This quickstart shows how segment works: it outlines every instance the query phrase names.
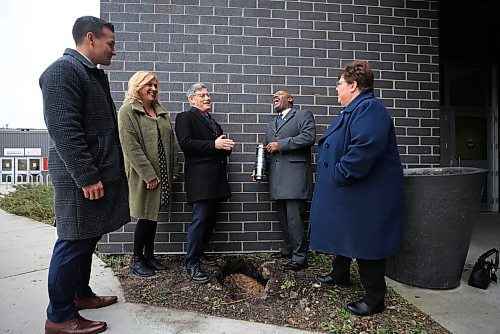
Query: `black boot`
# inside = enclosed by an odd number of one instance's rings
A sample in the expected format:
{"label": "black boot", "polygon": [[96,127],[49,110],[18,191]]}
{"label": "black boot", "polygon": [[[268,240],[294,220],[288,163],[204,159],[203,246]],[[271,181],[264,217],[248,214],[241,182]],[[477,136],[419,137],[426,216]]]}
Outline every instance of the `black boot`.
{"label": "black boot", "polygon": [[147,266],[155,270],[156,271],[165,271],[169,268],[160,262],[159,262],[154,255],[147,255],[146,254],[145,259]]}
{"label": "black boot", "polygon": [[155,271],[147,265],[147,263],[144,257],[145,256],[136,256],[134,255],[131,260],[129,266],[131,272],[136,275],[142,277],[147,277],[155,275]]}

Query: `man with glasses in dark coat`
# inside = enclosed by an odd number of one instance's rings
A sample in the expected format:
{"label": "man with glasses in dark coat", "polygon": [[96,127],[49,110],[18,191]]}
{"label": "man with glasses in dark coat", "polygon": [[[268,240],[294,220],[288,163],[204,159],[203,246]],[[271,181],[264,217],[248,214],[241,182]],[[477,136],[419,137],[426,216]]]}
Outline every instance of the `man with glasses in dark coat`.
{"label": "man with glasses in dark coat", "polygon": [[190,110],[181,113],[176,116],[175,129],[180,147],[184,153],[185,161],[185,186],[187,197],[187,202],[192,205],[192,221],[188,228],[187,239],[186,270],[190,280],[195,283],[207,283],[209,279],[202,269],[200,265],[215,265],[216,261],[205,254],[209,240],[215,225],[220,203],[231,196],[226,170],[227,158],[231,153],[235,143],[225,135],[221,127],[215,120],[210,113],[212,109],[212,100],[207,86],[202,83],[196,83],[186,93],[191,106]]}

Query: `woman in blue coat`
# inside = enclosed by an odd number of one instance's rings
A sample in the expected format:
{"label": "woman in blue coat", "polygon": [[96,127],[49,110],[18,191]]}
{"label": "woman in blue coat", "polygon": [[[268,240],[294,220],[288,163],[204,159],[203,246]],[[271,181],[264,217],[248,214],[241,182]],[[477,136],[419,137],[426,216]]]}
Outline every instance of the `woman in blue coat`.
{"label": "woman in blue coat", "polygon": [[373,94],[374,76],[366,61],[354,61],[340,70],[337,83],[338,101],[345,108],[318,141],[317,180],[312,201],[310,223],[311,227],[310,248],[317,251],[336,255],[333,261],[332,271],[326,275],[317,275],[315,279],[323,285],[330,286],[338,285],[344,287],[349,286],[350,266],[352,258],[356,258],[361,281],[365,290],[364,299],[346,305],[349,311],[360,316],[364,316],[382,312],[385,308],[384,299],[387,288],[384,277],[385,271],[385,258],[395,253],[399,249],[403,220],[404,201],[403,188],[403,173],[398,151],[394,127],[388,112],[381,102]]}

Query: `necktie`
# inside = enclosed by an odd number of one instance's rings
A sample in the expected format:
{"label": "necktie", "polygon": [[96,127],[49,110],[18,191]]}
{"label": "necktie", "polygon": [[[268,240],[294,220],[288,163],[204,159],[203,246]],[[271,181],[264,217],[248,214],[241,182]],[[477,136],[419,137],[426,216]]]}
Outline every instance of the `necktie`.
{"label": "necktie", "polygon": [[221,135],[220,134],[216,125],[215,121],[208,112],[207,113],[203,113],[203,115],[205,119],[208,123],[216,135],[217,136]]}
{"label": "necktie", "polygon": [[276,119],[276,125],[278,129],[283,123],[284,121],[283,115],[280,113]]}

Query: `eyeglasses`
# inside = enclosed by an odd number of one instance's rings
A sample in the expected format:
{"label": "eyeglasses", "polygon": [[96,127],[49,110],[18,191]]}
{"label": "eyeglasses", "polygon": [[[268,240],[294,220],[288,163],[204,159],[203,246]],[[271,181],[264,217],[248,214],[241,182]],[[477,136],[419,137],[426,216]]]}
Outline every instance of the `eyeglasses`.
{"label": "eyeglasses", "polygon": [[340,81],[337,81],[336,84],[337,88],[338,87],[343,84],[346,83],[348,83],[344,80]]}
{"label": "eyeglasses", "polygon": [[193,94],[203,99],[206,97],[209,98],[211,98],[211,94],[210,93],[200,94],[195,93]]}

